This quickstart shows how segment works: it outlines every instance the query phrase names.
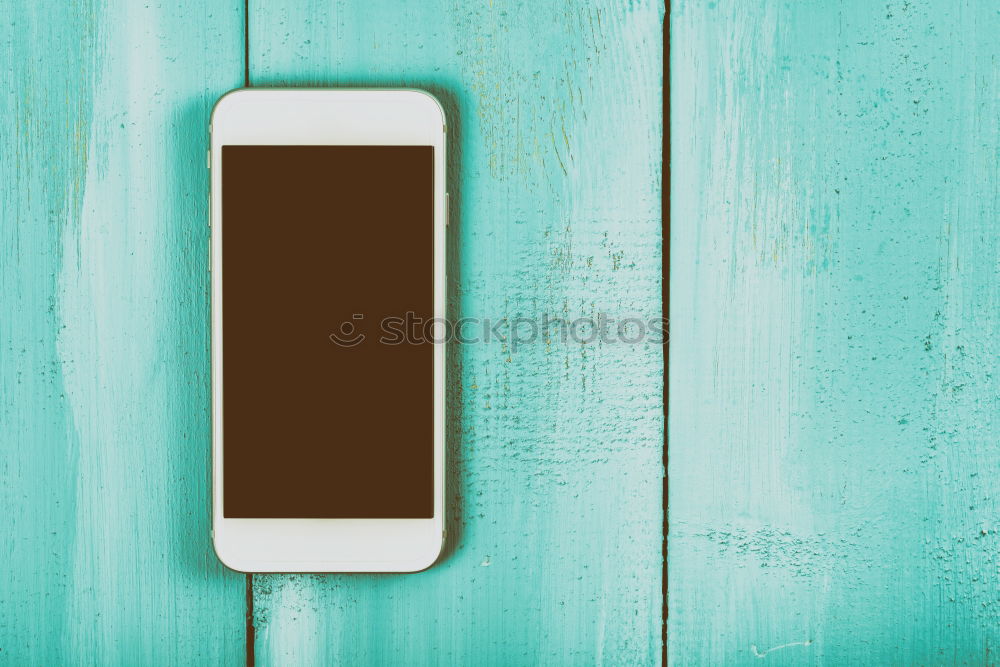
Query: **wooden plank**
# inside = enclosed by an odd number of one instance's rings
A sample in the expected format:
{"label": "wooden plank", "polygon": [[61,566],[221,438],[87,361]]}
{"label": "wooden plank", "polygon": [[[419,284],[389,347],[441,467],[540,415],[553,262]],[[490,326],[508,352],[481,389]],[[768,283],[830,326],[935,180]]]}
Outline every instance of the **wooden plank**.
{"label": "wooden plank", "polygon": [[1000,598],[997,593],[1000,442],[998,263],[998,70],[1000,18],[994,3],[917,0],[764,2],[674,0],[672,15],[672,176],[670,422],[669,653],[674,664],[861,665],[994,664],[1000,643]]}
{"label": "wooden plank", "polygon": [[206,129],[212,100],[243,80],[243,2],[205,8],[192,1],[163,6],[114,0],[85,2],[6,3],[0,11],[0,41],[7,84],[0,101],[4,123],[0,124],[0,238],[0,434],[2,454],[0,495],[3,572],[0,576],[0,663],[26,665],[89,664],[238,664],[243,662],[244,578],[222,568],[209,543],[209,404]]}
{"label": "wooden plank", "polygon": [[[450,350],[451,545],[444,561],[424,573],[411,575],[289,576],[254,577],[258,664],[657,664],[661,655],[662,403],[662,346],[646,340],[641,344],[561,342],[555,330],[551,340],[516,346],[496,341],[454,346]],[[638,316],[661,316],[661,154],[662,7],[651,1],[631,3],[391,2],[342,3],[316,2],[250,2],[251,82],[256,85],[408,85],[428,88],[442,99],[449,115],[451,215],[451,313],[476,318]]]}

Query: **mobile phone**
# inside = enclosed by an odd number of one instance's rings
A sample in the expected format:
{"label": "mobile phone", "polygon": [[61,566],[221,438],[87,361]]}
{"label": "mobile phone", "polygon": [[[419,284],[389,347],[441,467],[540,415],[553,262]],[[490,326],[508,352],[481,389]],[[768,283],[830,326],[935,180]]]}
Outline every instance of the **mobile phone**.
{"label": "mobile phone", "polygon": [[213,447],[213,542],[218,557],[227,567],[244,572],[411,572],[428,568],[439,557],[445,537],[444,344],[435,330],[445,320],[446,126],[443,109],[432,95],[416,90],[241,89],[222,96],[211,113],[209,164],[211,178],[209,267],[211,271]]}

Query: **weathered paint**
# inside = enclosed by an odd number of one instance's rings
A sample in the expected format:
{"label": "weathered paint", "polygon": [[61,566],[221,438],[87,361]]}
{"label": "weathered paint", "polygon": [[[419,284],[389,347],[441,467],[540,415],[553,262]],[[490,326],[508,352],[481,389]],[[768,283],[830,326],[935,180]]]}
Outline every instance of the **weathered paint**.
{"label": "weathered paint", "polygon": [[669,435],[669,656],[676,665],[896,665],[995,664],[1000,646],[1000,446],[1000,344],[998,159],[1000,15],[994,2],[925,0],[754,2],[676,0],[673,4],[671,43],[672,100],[671,319]]}
{"label": "weathered paint", "polygon": [[[443,664],[494,665],[551,664],[656,664],[661,656],[662,400],[662,346],[655,344],[564,344],[556,338],[516,347],[494,341],[450,348],[450,545],[444,561],[424,573],[407,575],[255,576],[256,664]],[[449,114],[451,216],[449,265],[452,314],[474,318],[661,315],[661,155],[662,7],[656,3],[494,2],[292,2],[250,1],[250,74],[253,85],[407,85],[427,88],[440,97]]]}
{"label": "weathered paint", "polygon": [[[997,539],[998,119],[998,13],[989,2],[677,2],[673,9],[673,129],[670,655],[675,664],[992,664],[998,639]],[[0,577],[0,663],[239,664],[243,662],[243,580],[215,563],[207,538],[208,370],[206,325],[204,125],[210,100],[242,78],[242,3],[209,9],[93,0],[75,3],[21,3],[1,9],[0,46],[9,76],[0,125],[0,419],[4,573]],[[504,348],[496,344],[453,349],[450,438],[456,469],[451,552],[442,564],[419,576],[257,577],[258,663],[646,664],[658,660],[659,359],[652,350],[608,346]],[[420,85],[439,93],[452,114],[452,312],[483,316],[656,309],[658,289],[658,8],[505,3],[254,5],[251,20],[255,83]]]}
{"label": "weathered paint", "polygon": [[0,576],[0,663],[14,665],[103,664],[239,664],[243,662],[244,579],[219,565],[209,545],[208,498],[209,414],[208,372],[206,123],[212,100],[243,80],[243,2],[205,8],[192,1],[169,7],[117,0],[83,2],[11,2],[0,8],[0,45],[6,85],[0,99],[0,361],[0,396],[2,572]]}

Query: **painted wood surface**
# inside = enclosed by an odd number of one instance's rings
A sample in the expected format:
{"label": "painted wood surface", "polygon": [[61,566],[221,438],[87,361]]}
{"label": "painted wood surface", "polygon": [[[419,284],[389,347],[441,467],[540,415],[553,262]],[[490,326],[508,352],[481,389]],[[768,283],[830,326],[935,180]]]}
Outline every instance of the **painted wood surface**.
{"label": "painted wood surface", "polygon": [[[998,12],[987,2],[676,2],[673,8],[673,135],[670,556],[670,657],[674,664],[993,664],[998,644],[998,261]],[[1,8],[0,47],[8,76],[0,127],[0,358],[4,572],[0,577],[0,664],[239,664],[243,662],[244,579],[216,563],[208,541],[208,389],[204,129],[211,100],[242,81],[242,8],[183,3],[171,7],[95,0]],[[606,344],[568,345],[462,345],[451,360],[452,542],[446,561],[425,573],[406,576],[256,577],[254,595],[258,664],[650,664],[659,660],[660,372],[659,348]],[[659,300],[659,9],[653,4],[379,4],[254,4],[251,8],[251,71],[256,84],[424,85],[442,97],[452,118],[452,314],[487,317],[656,314]]]}
{"label": "painted wood surface", "polygon": [[[256,576],[254,590],[257,665],[409,665],[656,664],[661,656],[662,400],[662,347],[656,344],[564,343],[555,335],[529,344],[475,343],[450,348],[450,544],[444,562],[416,575]],[[440,97],[449,115],[451,218],[450,300],[453,316],[492,318],[652,317],[661,315],[661,151],[662,7],[656,3],[486,2],[257,2],[250,2],[250,73],[252,85],[403,85],[427,88]]]}
{"label": "painted wood surface", "polygon": [[756,2],[674,0],[672,12],[672,212],[668,566],[670,662],[679,665],[905,665],[996,664],[1000,650],[1000,421],[998,126],[1000,122],[1000,15],[994,2],[929,0]]}
{"label": "painted wood surface", "polygon": [[0,61],[6,74],[0,105],[0,389],[0,563],[0,664],[9,665],[194,665],[241,664],[244,660],[244,577],[226,571],[215,558],[209,542],[209,408],[206,131],[209,107],[217,96],[243,81],[243,3],[182,2],[165,5],[116,0],[21,2],[0,5]]}

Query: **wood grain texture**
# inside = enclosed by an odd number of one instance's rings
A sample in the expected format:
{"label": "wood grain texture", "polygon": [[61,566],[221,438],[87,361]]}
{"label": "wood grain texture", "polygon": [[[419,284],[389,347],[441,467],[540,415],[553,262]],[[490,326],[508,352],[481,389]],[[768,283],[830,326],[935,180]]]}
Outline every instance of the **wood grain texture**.
{"label": "wood grain texture", "polygon": [[[451,346],[449,353],[450,544],[444,561],[420,575],[255,576],[256,659],[258,664],[474,665],[589,664],[657,664],[661,655],[662,347],[656,344],[562,343],[556,336],[530,344],[494,342]],[[250,14],[250,72],[253,85],[404,85],[427,88],[441,98],[449,114],[451,216],[449,281],[451,315],[482,318],[637,316],[661,316],[661,163],[662,7],[656,3],[494,2],[252,2]]]}
{"label": "wood grain texture", "polygon": [[243,80],[243,3],[216,4],[212,9],[193,1],[162,6],[116,0],[50,3],[18,2],[0,6],[0,49],[7,82],[0,100],[0,197],[0,438],[2,445],[0,497],[3,571],[0,575],[0,663],[12,665],[104,664],[242,664],[243,659],[244,578],[223,570],[209,543],[209,403],[206,130],[209,108],[217,96]]}
{"label": "wood grain texture", "polygon": [[995,665],[1000,647],[1000,524],[1000,424],[998,172],[1000,17],[995,3],[974,1],[710,2],[675,0],[672,9],[672,180],[669,519],[669,654],[673,664]]}

